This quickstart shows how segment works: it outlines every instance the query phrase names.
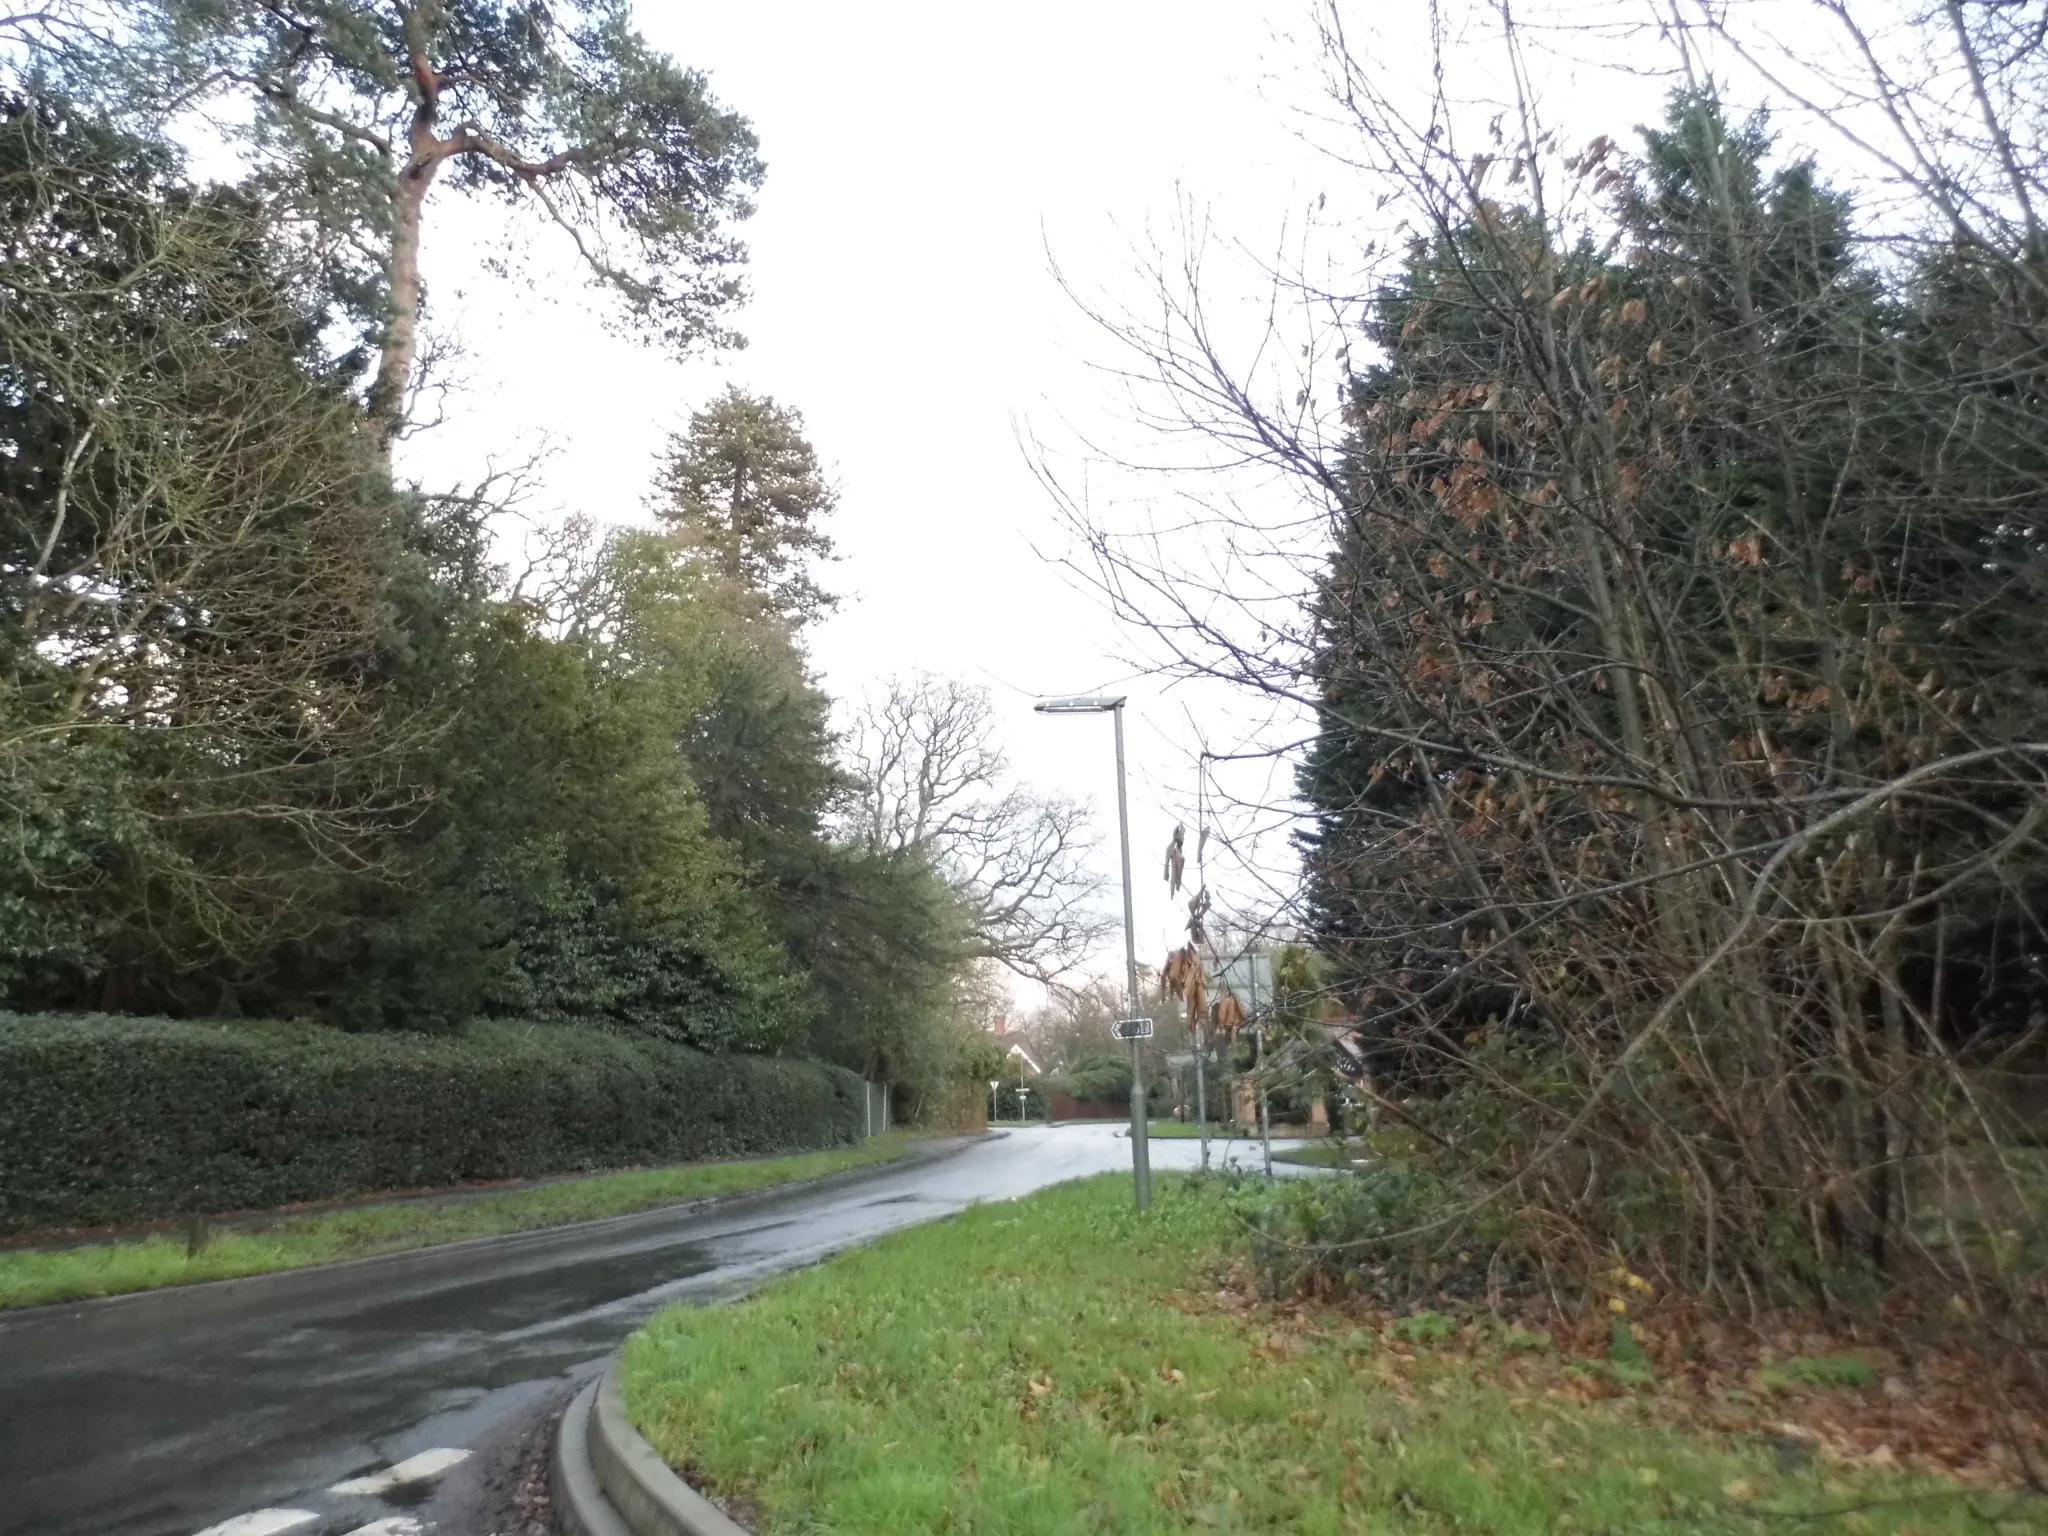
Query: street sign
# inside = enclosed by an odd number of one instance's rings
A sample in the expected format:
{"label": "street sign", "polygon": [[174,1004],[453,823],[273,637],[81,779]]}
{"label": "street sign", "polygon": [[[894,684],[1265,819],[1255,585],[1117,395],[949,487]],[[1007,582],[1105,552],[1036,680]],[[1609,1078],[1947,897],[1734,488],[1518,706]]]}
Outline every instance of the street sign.
{"label": "street sign", "polygon": [[1154,1021],[1148,1017],[1116,1020],[1113,1029],[1113,1037],[1120,1040],[1134,1040],[1151,1038],[1154,1033]]}

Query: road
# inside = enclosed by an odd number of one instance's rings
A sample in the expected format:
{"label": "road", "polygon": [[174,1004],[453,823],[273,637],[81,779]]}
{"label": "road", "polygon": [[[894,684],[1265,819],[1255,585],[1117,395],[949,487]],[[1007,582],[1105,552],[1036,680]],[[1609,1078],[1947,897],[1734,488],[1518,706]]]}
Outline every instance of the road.
{"label": "road", "polygon": [[[308,1270],[0,1315],[0,1536],[342,1536],[476,1535],[477,1468],[521,1426],[562,1398],[637,1326],[665,1303],[727,1301],[772,1273],[802,1266],[895,1229],[1088,1174],[1128,1168],[1128,1144],[1110,1125],[1018,1130],[876,1171],[691,1211],[675,1209]],[[1154,1169],[1194,1167],[1196,1141],[1153,1141]]]}

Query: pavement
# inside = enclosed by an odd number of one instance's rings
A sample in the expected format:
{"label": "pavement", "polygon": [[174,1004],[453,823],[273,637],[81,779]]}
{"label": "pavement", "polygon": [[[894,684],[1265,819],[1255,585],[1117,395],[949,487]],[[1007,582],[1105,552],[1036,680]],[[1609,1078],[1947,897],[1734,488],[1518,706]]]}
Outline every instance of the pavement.
{"label": "pavement", "polygon": [[[1129,1169],[1129,1142],[1113,1124],[1020,1129],[963,1144],[937,1144],[907,1163],[697,1209],[679,1208],[312,1269],[0,1314],[0,1536],[482,1536],[515,1530],[513,1485],[532,1464],[533,1433],[639,1324],[669,1302],[716,1303],[743,1295],[767,1277],[911,1225],[1092,1173]],[[1196,1167],[1197,1140],[1152,1140],[1156,1171]],[[1242,1141],[1214,1148],[1247,1169],[1259,1166],[1259,1146]]]}

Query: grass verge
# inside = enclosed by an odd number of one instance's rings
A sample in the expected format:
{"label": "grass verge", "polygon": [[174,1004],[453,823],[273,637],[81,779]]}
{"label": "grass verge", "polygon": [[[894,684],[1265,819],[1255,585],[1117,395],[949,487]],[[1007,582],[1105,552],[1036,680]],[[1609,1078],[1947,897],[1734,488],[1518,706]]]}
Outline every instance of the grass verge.
{"label": "grass verge", "polygon": [[1164,1177],[1149,1217],[1130,1211],[1123,1181],[1111,1175],[916,1229],[774,1284],[734,1309],[669,1308],[628,1344],[624,1384],[630,1414],[671,1462],[769,1536],[896,1536],[911,1531],[1043,1536],[1082,1532],[1498,1533],[1852,1531],[1894,1536],[2042,1529],[2036,1505],[1900,1470],[1807,1462],[1761,1436],[1660,1427],[1629,1390],[1587,1401],[1566,1387],[1562,1368],[1521,1376],[1541,1336],[1502,1329],[1486,1349],[1472,1349],[1473,1328],[1360,1327],[1340,1313],[1246,1304],[1216,1279],[1242,1237],[1218,1183]]}
{"label": "grass verge", "polygon": [[15,1308],[293,1269],[474,1238],[521,1232],[730,1194],[877,1165],[908,1155],[912,1139],[892,1133],[855,1147],[761,1159],[697,1164],[597,1175],[496,1193],[453,1195],[278,1217],[250,1230],[244,1224],[214,1229],[195,1253],[184,1235],[159,1234],[62,1248],[0,1251],[0,1308]]}
{"label": "grass verge", "polygon": [[1331,1138],[1293,1147],[1274,1153],[1274,1161],[1313,1167],[1349,1167],[1353,1161],[1365,1157],[1364,1146],[1356,1140]]}
{"label": "grass verge", "polygon": [[[1150,1122],[1148,1135],[1154,1139],[1194,1139],[1201,1135],[1199,1123],[1164,1120]],[[1231,1128],[1213,1120],[1209,1125],[1209,1134],[1212,1140],[1260,1141],[1257,1128]],[[1298,1126],[1276,1126],[1272,1128],[1272,1138],[1276,1141],[1296,1142],[1304,1139],[1304,1133]]]}

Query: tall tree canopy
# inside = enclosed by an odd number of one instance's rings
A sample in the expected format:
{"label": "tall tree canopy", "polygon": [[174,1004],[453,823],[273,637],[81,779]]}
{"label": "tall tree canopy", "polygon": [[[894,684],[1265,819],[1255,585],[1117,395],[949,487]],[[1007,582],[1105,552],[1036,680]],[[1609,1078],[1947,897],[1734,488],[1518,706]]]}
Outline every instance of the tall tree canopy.
{"label": "tall tree canopy", "polygon": [[955,892],[920,853],[872,849],[837,835],[847,780],[797,625],[824,601],[800,564],[826,547],[810,523],[831,501],[793,411],[730,397],[698,418],[703,463],[736,446],[666,529],[570,541],[537,595],[514,590],[485,556],[488,499],[402,491],[329,340],[351,293],[260,184],[196,188],[171,143],[133,134],[33,83],[0,100],[0,1000],[13,1007],[316,1014],[352,1028],[439,1028],[481,1013],[564,1019],[726,1050],[804,1050],[898,1079],[914,1098],[941,1093],[963,1050],[960,987],[972,957]]}
{"label": "tall tree canopy", "polygon": [[744,255],[728,225],[747,216],[762,170],[752,129],[713,97],[707,79],[650,48],[632,26],[627,0],[573,0],[547,5],[476,0],[146,0],[127,50],[131,68],[117,76],[123,104],[150,99],[169,112],[217,103],[256,161],[260,188],[303,224],[331,264],[331,279],[370,323],[380,352],[369,403],[386,441],[402,427],[416,367],[422,291],[420,256],[429,190],[444,176],[459,190],[532,205],[562,230],[595,280],[621,299],[636,335],[652,332],[673,347],[732,340],[721,319],[742,295],[736,268]]}
{"label": "tall tree canopy", "polygon": [[[2039,1012],[2048,849],[2038,839],[2048,687],[2042,668],[2040,354],[1958,317],[2004,311],[2012,334],[2038,333],[2039,299],[1969,258],[1931,254],[1892,288],[1858,255],[1854,209],[1803,161],[1772,167],[1764,122],[1731,123],[1714,97],[1686,93],[1629,164],[1603,139],[1579,163],[1607,192],[1627,257],[1557,241],[1526,211],[1475,201],[1416,246],[1375,303],[1376,364],[1354,378],[1346,519],[1319,601],[1321,736],[1301,784],[1319,814],[1307,844],[1317,925],[1387,1070],[1471,1105],[1526,1091],[1556,1104],[1463,1145],[1519,1173],[1547,1209],[1693,1284],[1835,1284],[1844,1272],[1897,1263],[1918,1189],[1907,1170],[1933,1140],[2011,1134],[1988,1100],[1947,1130],[1945,1102],[2024,1040]],[[1622,1157],[1604,1189],[1589,1171]]]}
{"label": "tall tree canopy", "polygon": [[[392,836],[417,810],[419,790],[395,770],[434,728],[387,687],[414,615],[408,589],[422,510],[394,497],[349,396],[313,356],[324,311],[255,201],[238,192],[195,192],[167,149],[125,136],[54,96],[0,96],[0,640],[0,772],[8,814],[6,970],[38,996],[165,998],[177,972],[197,978],[220,959],[284,943],[320,925],[334,882],[389,864]],[[146,970],[163,986],[130,986]]]}
{"label": "tall tree canopy", "polygon": [[838,500],[804,434],[802,415],[766,397],[752,396],[732,387],[691,417],[686,430],[671,436],[654,501],[656,513],[694,553],[736,585],[755,592],[777,613],[798,624],[817,618],[836,604],[836,598],[818,587],[809,562],[831,558],[832,544],[818,525]]}
{"label": "tall tree canopy", "polygon": [[[1324,41],[1367,195],[1402,209],[1406,234],[1335,308],[1337,332],[1259,354],[1306,358],[1298,388],[1232,368],[1199,288],[1198,259],[1164,274],[1160,316],[1119,328],[1171,398],[1160,418],[1206,431],[1214,461],[1286,472],[1325,522],[1327,545],[1305,554],[1296,522],[1220,494],[1172,541],[1090,525],[1104,585],[1192,673],[1242,682],[1317,720],[1301,773],[1306,922],[1324,961],[1300,1000],[1342,1009],[1448,1204],[1393,1226],[1362,1210],[1331,1254],[1335,1268],[1416,1245],[1432,1259],[1491,1249],[1592,1280],[1591,1255],[1742,1306],[1766,1296],[1837,1300],[1906,1280],[2039,1316],[2040,1258],[1986,1260],[1993,1237],[1958,1211],[2040,1210],[2010,1154],[2040,1136],[2048,964],[2048,543],[2043,539],[2048,291],[2036,216],[2048,80],[2030,7],[1938,7],[1883,39],[1928,61],[1915,80],[1893,74],[1851,7],[1828,7],[1867,99],[1888,102],[1890,205],[1867,210],[1709,90],[1682,90],[1638,141],[1561,145],[1526,92],[1505,111],[1458,101],[1447,50],[1426,120],[1332,26]],[[1497,12],[1507,80],[1527,81],[1531,40]],[[1330,283],[1302,281],[1303,314],[1330,314]]]}

